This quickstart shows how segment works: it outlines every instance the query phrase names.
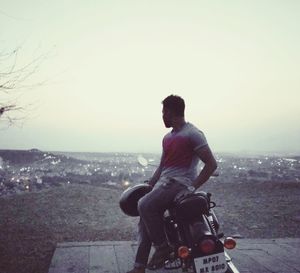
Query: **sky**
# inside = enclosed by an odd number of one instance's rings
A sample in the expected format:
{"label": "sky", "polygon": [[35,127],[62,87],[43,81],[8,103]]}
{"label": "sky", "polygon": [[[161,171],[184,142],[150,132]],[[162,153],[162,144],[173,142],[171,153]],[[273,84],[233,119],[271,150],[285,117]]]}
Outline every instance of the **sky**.
{"label": "sky", "polygon": [[[23,123],[0,130],[0,149],[37,149],[53,151],[112,152],[160,152],[162,138],[169,130],[164,127],[161,115],[163,98],[171,94],[182,96],[186,104],[185,119],[203,131],[212,150],[216,152],[281,153],[300,154],[300,0],[209,1],[195,0],[144,0],[70,1],[55,0],[49,1],[36,0],[18,1],[14,0],[6,1],[0,0],[0,54],[19,48],[15,67],[21,67],[38,58],[37,68],[25,84],[33,87],[8,94],[0,92],[0,102],[16,99],[20,105],[29,106]],[[13,61],[8,58],[0,62],[0,73]]]}

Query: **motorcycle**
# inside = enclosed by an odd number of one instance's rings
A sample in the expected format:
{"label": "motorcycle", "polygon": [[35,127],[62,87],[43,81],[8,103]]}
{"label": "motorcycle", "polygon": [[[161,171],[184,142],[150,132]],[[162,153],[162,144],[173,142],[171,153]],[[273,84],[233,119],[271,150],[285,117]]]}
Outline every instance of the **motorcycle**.
{"label": "motorcycle", "polygon": [[165,269],[173,269],[182,268],[183,272],[201,273],[206,272],[231,273],[238,273],[237,269],[233,264],[228,254],[224,251],[224,247],[228,249],[233,249],[236,245],[236,241],[231,237],[227,237],[223,242],[221,239],[224,235],[219,232],[219,222],[213,209],[217,205],[211,199],[211,194],[201,191],[189,194],[177,200],[175,198],[174,206],[166,211],[164,215],[164,220],[165,232],[169,245],[175,250],[170,257],[165,263]]}
{"label": "motorcycle", "polygon": [[[238,269],[234,266],[230,257],[224,249],[232,249],[236,247],[236,242],[233,237],[228,237],[223,240],[224,235],[219,232],[219,222],[213,209],[216,205],[211,199],[212,194],[200,190],[195,192],[187,192],[179,193],[174,200],[172,207],[166,210],[163,217],[164,221],[164,229],[167,240],[173,251],[166,260],[164,266],[165,270],[172,270],[181,268],[182,272],[195,273],[239,273]],[[144,184],[139,184],[129,188],[122,193],[119,204],[122,211],[129,216],[138,216],[137,205],[139,199],[153,189],[145,182]]]}

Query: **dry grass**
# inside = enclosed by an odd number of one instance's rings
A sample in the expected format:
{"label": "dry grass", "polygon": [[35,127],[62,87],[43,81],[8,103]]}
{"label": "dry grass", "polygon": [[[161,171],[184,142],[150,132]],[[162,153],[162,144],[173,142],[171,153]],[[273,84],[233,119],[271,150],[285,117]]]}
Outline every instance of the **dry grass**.
{"label": "dry grass", "polygon": [[[121,192],[118,190],[86,185],[66,185],[41,191],[10,196],[0,197],[0,273],[47,273],[56,244],[63,241],[128,240],[135,240],[135,234],[137,218],[130,218],[123,215],[118,206],[118,200]],[[300,183],[269,183],[263,182],[232,184],[214,181],[207,184],[203,189],[213,193],[214,200],[218,205],[216,212],[226,235],[240,234],[248,238],[300,237],[299,223],[296,216],[300,215],[299,201],[300,193]]]}

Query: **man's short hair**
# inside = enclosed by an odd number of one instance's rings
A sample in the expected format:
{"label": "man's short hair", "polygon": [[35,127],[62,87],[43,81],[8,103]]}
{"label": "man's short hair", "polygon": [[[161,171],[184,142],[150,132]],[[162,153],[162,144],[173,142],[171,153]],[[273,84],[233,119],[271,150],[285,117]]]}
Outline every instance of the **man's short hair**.
{"label": "man's short hair", "polygon": [[175,95],[171,95],[167,97],[162,101],[163,107],[168,109],[172,111],[175,115],[180,117],[184,117],[185,103],[183,99],[179,96]]}

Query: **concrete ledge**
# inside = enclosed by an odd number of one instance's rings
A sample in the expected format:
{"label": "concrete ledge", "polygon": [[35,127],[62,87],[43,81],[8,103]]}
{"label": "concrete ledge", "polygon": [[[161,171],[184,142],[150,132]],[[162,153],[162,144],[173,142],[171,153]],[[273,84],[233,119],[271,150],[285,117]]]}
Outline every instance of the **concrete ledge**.
{"label": "concrete ledge", "polygon": [[[137,243],[132,241],[98,241],[96,242],[67,242],[59,243],[56,249],[48,273],[126,273],[128,270],[132,269]],[[300,238],[278,238],[274,239],[238,239],[236,248],[227,252],[235,265],[241,273],[300,273]],[[177,273],[182,272],[179,270],[161,270],[157,271],[149,271],[149,273]]]}

